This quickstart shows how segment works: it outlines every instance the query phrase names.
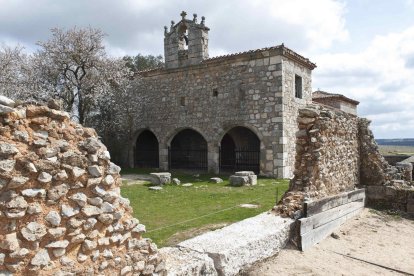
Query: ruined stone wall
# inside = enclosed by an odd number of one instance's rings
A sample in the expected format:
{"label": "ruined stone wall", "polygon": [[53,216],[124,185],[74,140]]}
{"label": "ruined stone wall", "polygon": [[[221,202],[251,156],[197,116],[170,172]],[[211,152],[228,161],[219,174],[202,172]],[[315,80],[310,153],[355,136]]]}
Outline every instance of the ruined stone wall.
{"label": "ruined stone wall", "polygon": [[[150,71],[142,73],[142,89],[136,92],[142,97],[146,99],[145,108],[136,116],[141,119],[137,123],[136,138],[142,129],[150,129],[157,137],[160,147],[160,166],[165,170],[168,166],[167,149],[171,140],[177,132],[185,128],[191,128],[199,132],[206,140],[208,144],[208,166],[210,171],[217,172],[218,168],[219,146],[222,138],[227,131],[236,126],[246,127],[253,131],[261,141],[261,160],[260,169],[262,174],[280,177],[290,177],[292,173],[294,150],[294,134],[298,126],[293,122],[298,107],[303,106],[311,100],[311,71],[300,65],[284,57],[277,51],[263,51],[249,55],[209,61],[196,66],[175,69]],[[303,79],[303,99],[294,99],[294,77],[295,73],[300,75]]]}
{"label": "ruined stone wall", "polygon": [[317,199],[353,190],[357,187],[366,187],[368,203],[384,203],[404,211],[414,208],[414,187],[412,181],[412,167],[410,163],[393,166],[389,165],[378,151],[378,147],[372,133],[369,129],[369,121],[346,112],[313,103],[300,110],[297,119],[299,130],[296,134],[296,157],[294,177],[291,181],[289,190],[275,209],[282,214],[294,217],[300,217],[304,200]]}
{"label": "ruined stone wall", "polygon": [[362,118],[359,122],[361,165],[361,182],[367,187],[367,204],[376,205],[383,207],[387,207],[409,212],[414,214],[414,182],[412,182],[412,173],[413,167],[411,163],[397,163],[396,166],[391,166],[379,152],[378,147],[372,132],[369,128],[370,121]]}
{"label": "ruined stone wall", "polygon": [[384,157],[379,153],[378,146],[375,140],[372,132],[369,128],[370,121],[366,119],[360,119],[359,124],[360,140],[361,148],[360,146],[361,162],[361,182],[365,185],[369,186],[378,185],[391,185],[392,179],[401,179],[401,176],[395,176],[398,172],[397,168],[388,164]]}
{"label": "ruined stone wall", "polygon": [[297,120],[299,125],[299,130],[297,133],[297,158],[295,168],[295,174],[292,189],[304,191],[309,197],[318,198],[327,196],[354,189],[354,187],[359,185],[359,165],[360,167],[358,132],[358,118],[343,112],[328,109],[317,105],[308,105],[307,108],[299,110],[299,115]]}
{"label": "ruined stone wall", "polygon": [[95,131],[70,121],[67,113],[52,108],[57,108],[56,103],[51,102],[51,109],[45,106],[21,105],[14,108],[14,102],[0,96],[0,275],[31,275],[125,275],[133,273],[145,275],[163,271],[163,263],[157,252],[157,247],[150,240],[140,237],[146,228],[137,219],[132,217],[132,210],[127,199],[120,197],[120,168],[111,162],[109,154],[105,147],[98,139]]}

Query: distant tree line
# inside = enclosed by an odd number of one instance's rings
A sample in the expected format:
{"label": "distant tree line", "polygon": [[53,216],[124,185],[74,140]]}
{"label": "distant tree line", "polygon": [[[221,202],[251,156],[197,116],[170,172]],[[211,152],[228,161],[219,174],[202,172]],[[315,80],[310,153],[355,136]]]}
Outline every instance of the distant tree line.
{"label": "distant tree line", "polygon": [[0,95],[4,95],[13,99],[23,101],[30,100],[42,103],[52,98],[61,100],[64,109],[71,114],[72,118],[82,124],[96,129],[113,154],[117,155],[117,149],[120,145],[125,146],[125,142],[132,137],[132,131],[136,120],[134,111],[145,101],[137,95],[136,89],[141,89],[139,77],[135,72],[164,66],[162,56],[145,55],[127,56],[120,58],[108,57],[104,44],[105,35],[100,29],[92,28],[74,28],[67,30],[56,28],[51,30],[50,40],[37,42],[39,49],[32,54],[25,53],[24,48],[19,46],[15,47],[0,46]]}

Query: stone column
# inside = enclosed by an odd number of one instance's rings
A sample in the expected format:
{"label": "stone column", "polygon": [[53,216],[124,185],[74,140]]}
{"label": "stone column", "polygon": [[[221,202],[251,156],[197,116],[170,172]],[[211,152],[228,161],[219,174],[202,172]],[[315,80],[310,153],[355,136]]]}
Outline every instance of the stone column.
{"label": "stone column", "polygon": [[169,163],[168,156],[168,145],[166,144],[161,144],[160,142],[159,147],[159,165],[160,169],[164,171],[168,171],[169,167],[168,161]]}
{"label": "stone column", "polygon": [[208,145],[208,172],[211,173],[218,174],[219,172],[219,148],[216,144],[210,143]]}
{"label": "stone column", "polygon": [[134,158],[135,148],[134,143],[130,141],[128,145],[128,148],[124,149],[124,156],[126,157],[127,163],[130,168],[134,168],[135,162]]}

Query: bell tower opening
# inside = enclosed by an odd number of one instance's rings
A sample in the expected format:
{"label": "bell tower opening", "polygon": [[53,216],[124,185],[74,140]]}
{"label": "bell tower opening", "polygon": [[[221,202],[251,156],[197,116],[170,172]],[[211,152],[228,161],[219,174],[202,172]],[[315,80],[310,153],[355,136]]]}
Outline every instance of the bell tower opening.
{"label": "bell tower opening", "polygon": [[167,69],[181,67],[198,64],[208,57],[208,34],[209,28],[205,26],[205,17],[203,16],[199,24],[197,20],[197,14],[193,14],[193,20],[186,19],[187,13],[183,11],[181,14],[181,20],[176,24],[173,20],[169,29],[166,25],[164,28],[164,46],[165,66]]}
{"label": "bell tower opening", "polygon": [[188,34],[188,30],[186,26],[185,25],[181,25],[183,26],[180,26],[179,33],[178,38],[179,36],[179,50],[188,50],[188,46],[189,38],[188,40],[189,35]]}

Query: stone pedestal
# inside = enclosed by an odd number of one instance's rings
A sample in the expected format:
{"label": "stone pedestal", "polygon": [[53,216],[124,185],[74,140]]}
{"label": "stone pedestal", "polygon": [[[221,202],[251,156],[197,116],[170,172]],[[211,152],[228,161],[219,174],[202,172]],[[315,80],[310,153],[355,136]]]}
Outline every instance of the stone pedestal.
{"label": "stone pedestal", "polygon": [[166,172],[162,172],[160,173],[150,173],[151,179],[152,180],[150,180],[152,184],[159,185],[170,184],[171,182],[171,173]]}
{"label": "stone pedestal", "polygon": [[257,175],[253,174],[255,173],[251,171],[239,171],[241,172],[236,172],[235,175],[230,176],[229,180],[230,184],[230,185],[235,186],[254,185],[258,184],[257,183]]}
{"label": "stone pedestal", "polygon": [[245,176],[254,175],[254,172],[252,171],[238,171],[240,172],[235,172],[235,175],[238,176]]}
{"label": "stone pedestal", "polygon": [[249,183],[249,177],[247,176],[242,176],[232,175],[231,177],[230,175],[229,181],[231,186],[241,186],[248,185]]}

